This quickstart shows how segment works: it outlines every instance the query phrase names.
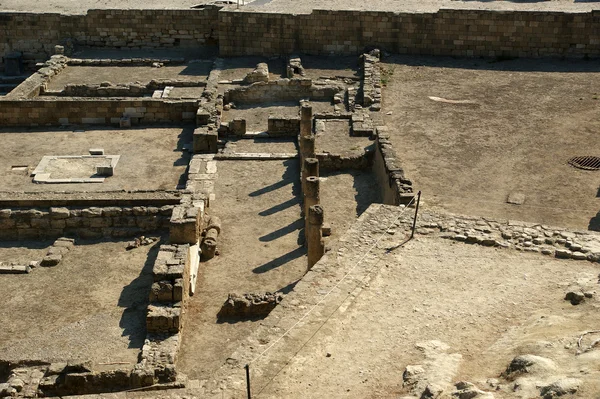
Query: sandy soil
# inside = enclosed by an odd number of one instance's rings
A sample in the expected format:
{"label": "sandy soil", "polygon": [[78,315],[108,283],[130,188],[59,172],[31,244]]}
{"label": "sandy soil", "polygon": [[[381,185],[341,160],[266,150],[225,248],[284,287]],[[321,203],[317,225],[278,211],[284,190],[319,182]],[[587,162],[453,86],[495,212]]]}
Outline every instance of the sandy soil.
{"label": "sandy soil", "polygon": [[[0,146],[4,149],[0,155],[0,185],[4,191],[97,191],[146,189],[150,190],[165,189],[175,189],[186,170],[189,159],[188,151],[181,151],[182,145],[191,142],[192,129],[170,128],[140,128],[121,130],[68,130],[64,129],[42,130],[27,129],[23,130],[0,130]],[[35,184],[26,172],[11,172],[12,165],[27,165],[31,173],[45,155],[87,155],[90,148],[103,148],[106,155],[121,155],[113,176],[108,178],[102,184]]]}
{"label": "sandy soil", "polygon": [[211,68],[211,63],[205,62],[186,65],[168,66],[164,66],[160,68],[131,66],[133,67],[105,67],[83,66],[72,66],[66,68],[49,82],[48,87],[49,90],[61,90],[68,84],[99,84],[103,82],[109,82],[113,84],[125,84],[137,82],[145,84],[154,79],[174,79],[195,82],[205,81]]}
{"label": "sandy soil", "polygon": [[244,293],[282,290],[287,293],[298,278],[302,277],[306,268],[305,248],[301,246],[301,231],[303,227],[298,199],[299,189],[299,170],[297,160],[280,161],[217,161],[217,178],[214,191],[217,198],[208,213],[221,217],[223,230],[218,247],[221,255],[208,262],[201,264],[196,294],[190,299],[182,345],[179,355],[178,369],[193,379],[205,379],[221,365],[239,344],[256,326],[259,322],[218,323],[216,315],[230,292]]}
{"label": "sandy soil", "polygon": [[[255,69],[258,63],[267,63],[269,70],[269,80],[275,80],[285,78],[286,73],[284,60],[277,57],[272,58],[258,57],[233,57],[231,58],[225,58],[223,62],[223,69],[220,73],[219,80],[225,80],[244,79],[247,74]],[[219,87],[220,91],[226,90],[230,86],[224,85]]]}
{"label": "sandy soil", "polygon": [[[5,293],[0,301],[0,319],[4,325],[0,331],[0,358],[7,360],[34,360],[57,361],[76,360],[91,361],[95,364],[106,362],[126,362],[132,367],[137,361],[137,356],[145,338],[145,317],[149,288],[152,282],[151,270],[158,246],[143,246],[131,251],[125,251],[126,241],[98,242],[80,240],[57,267],[49,268],[36,268],[32,273],[25,275],[0,275],[0,292]],[[7,254],[3,248],[0,253]]]}
{"label": "sandy soil", "polygon": [[22,242],[14,241],[6,241],[4,242],[0,242],[0,262],[8,262],[6,263],[14,262],[23,265],[27,265],[32,261],[39,261],[44,257],[47,251],[48,247],[52,245],[53,241]]}
{"label": "sandy soil", "polygon": [[331,172],[322,174],[320,182],[320,198],[325,214],[325,222],[330,224],[332,231],[331,237],[327,238],[326,244],[334,242],[343,235],[346,231],[365,210],[373,203],[381,203],[380,189],[377,184],[374,174],[369,171],[363,171],[349,170],[342,172]]}
{"label": "sandy soil", "polygon": [[[598,211],[598,172],[583,171],[569,166],[566,160],[575,155],[596,155],[600,153],[600,142],[596,137],[600,124],[597,114],[600,103],[600,64],[596,61],[560,61],[520,60],[497,62],[443,58],[390,57],[385,62],[388,84],[384,91],[383,112],[392,114],[385,115],[385,124],[391,128],[392,141],[407,175],[414,183],[416,189],[423,190],[423,202],[441,206],[453,212],[522,220],[575,228],[587,229],[591,219]],[[507,196],[513,192],[523,193],[526,201],[521,205],[506,205]],[[430,100],[431,96],[454,100],[468,100],[466,104],[453,104]]]}
{"label": "sandy soil", "polygon": [[245,153],[287,153],[292,154],[298,152],[296,140],[289,138],[263,138],[249,139],[243,138],[245,139],[238,139],[228,140],[226,146],[226,152]]}
{"label": "sandy soil", "polygon": [[[265,398],[303,398],[324,397],[347,398],[396,398],[408,392],[402,385],[402,373],[408,364],[425,364],[424,354],[414,345],[431,340],[438,340],[449,345],[448,354],[459,354],[456,373],[449,372],[451,381],[471,381],[483,389],[492,390],[486,383],[487,378],[497,378],[517,354],[533,353],[551,358],[561,367],[555,376],[584,378],[588,385],[572,397],[590,398],[599,391],[594,356],[575,356],[574,345],[582,331],[593,329],[599,322],[597,298],[582,307],[575,307],[563,300],[567,284],[581,278],[594,280],[598,270],[593,264],[585,262],[573,263],[534,255],[453,243],[437,238],[421,237],[373,262],[371,276],[339,304],[340,308],[296,354],[290,351],[288,365],[267,385],[268,377],[255,381],[255,395]],[[448,358],[428,360],[443,374],[453,367]],[[402,237],[387,235],[380,246],[397,243]],[[497,399],[521,397],[518,392],[514,394],[493,393]]]}
{"label": "sandy soil", "polygon": [[[241,7],[250,11],[280,12],[291,13],[309,13],[314,9],[335,9],[398,11],[419,12],[434,12],[441,8],[497,9],[502,10],[556,10],[583,11],[600,8],[598,3],[585,0],[522,1],[468,1],[446,0],[373,0],[366,2],[358,0],[333,0],[326,3],[316,0],[255,0],[245,2],[246,6]],[[210,3],[206,0],[168,0],[164,1],[154,0],[83,0],[79,1],[67,0],[51,0],[44,2],[36,2],[29,0],[0,0],[0,10],[28,12],[50,12],[70,14],[84,14],[90,9],[187,9],[195,5]]]}
{"label": "sandy soil", "polygon": [[233,108],[222,113],[222,122],[228,122],[236,118],[241,118],[246,120],[246,128],[247,132],[265,132],[268,128],[268,120],[270,116],[289,117],[295,117],[299,115],[299,103],[295,102],[271,102],[267,103],[259,104],[237,105]]}
{"label": "sandy soil", "polygon": [[350,124],[349,120],[333,120],[323,120],[316,123],[322,123],[323,129],[318,129],[319,132],[316,136],[316,140],[315,144],[316,152],[347,155],[364,153],[364,149],[374,144],[368,137],[356,137],[350,136]]}

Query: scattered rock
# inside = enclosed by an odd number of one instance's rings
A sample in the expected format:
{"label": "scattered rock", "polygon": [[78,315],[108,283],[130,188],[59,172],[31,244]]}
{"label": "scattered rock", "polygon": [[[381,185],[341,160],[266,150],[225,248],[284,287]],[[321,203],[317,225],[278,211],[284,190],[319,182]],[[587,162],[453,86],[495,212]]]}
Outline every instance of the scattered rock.
{"label": "scattered rock", "polygon": [[565,259],[570,259],[571,257],[571,251],[564,249],[557,249],[555,252],[555,256],[556,258]]}
{"label": "scattered rock", "polygon": [[520,205],[524,203],[525,201],[525,195],[522,193],[516,192],[514,192],[509,194],[507,199],[506,202],[511,204]]}
{"label": "scattered rock", "polygon": [[493,394],[478,389],[473,383],[462,381],[455,384],[456,390],[455,392],[452,392],[452,396],[461,399],[471,399],[475,398],[484,399],[494,399]]}
{"label": "scattered rock", "polygon": [[149,237],[141,236],[139,237],[134,239],[134,240],[127,243],[126,250],[131,250],[139,247],[142,245],[147,246],[145,245],[150,245],[158,241],[158,237]]}
{"label": "scattered rock", "polygon": [[585,294],[579,291],[571,291],[566,294],[564,299],[570,301],[572,305],[577,305],[581,303],[585,300]]}
{"label": "scattered rock", "polygon": [[534,355],[529,354],[525,355],[521,355],[514,358],[506,370],[504,374],[507,376],[518,373],[530,373],[535,372],[539,370],[554,370],[556,367],[555,363],[551,360],[546,358]]}
{"label": "scattered rock", "polygon": [[574,393],[578,390],[581,383],[580,379],[568,378],[564,378],[556,381],[548,385],[542,387],[540,392],[542,397],[545,399],[550,399],[561,396]]}
{"label": "scattered rock", "polygon": [[259,63],[253,71],[248,73],[244,79],[244,82],[249,84],[259,82],[268,82],[269,71],[267,63]]}
{"label": "scattered rock", "polygon": [[265,293],[252,294],[254,293],[240,295],[234,293],[229,295],[218,314],[218,319],[249,319],[265,317],[280,303],[283,298],[283,294],[279,292],[273,293],[267,292]]}
{"label": "scattered rock", "polygon": [[423,366],[419,365],[407,365],[403,373],[404,386],[405,385],[409,385],[417,382],[418,376],[419,376],[425,373]]}

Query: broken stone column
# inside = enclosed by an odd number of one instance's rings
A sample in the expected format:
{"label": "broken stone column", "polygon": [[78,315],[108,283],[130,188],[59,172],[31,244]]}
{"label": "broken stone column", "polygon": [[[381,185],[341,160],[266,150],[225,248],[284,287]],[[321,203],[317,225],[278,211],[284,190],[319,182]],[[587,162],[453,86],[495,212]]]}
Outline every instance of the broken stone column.
{"label": "broken stone column", "polygon": [[[305,226],[305,236],[308,229],[308,212],[310,207],[316,205],[320,204],[320,182],[318,177],[314,176],[310,176],[306,178],[304,188],[304,204]],[[306,238],[305,242],[309,241]]]}
{"label": "broken stone column", "polygon": [[312,135],[312,106],[308,102],[304,102],[301,106],[300,137],[306,137]]}
{"label": "broken stone column", "polygon": [[248,73],[244,79],[244,83],[250,84],[258,82],[268,82],[269,78],[269,71],[267,63],[259,63],[254,70]]}
{"label": "broken stone column", "polygon": [[322,229],[324,218],[324,209],[319,205],[314,205],[309,208],[308,215],[308,227],[306,235],[307,235],[308,249],[308,271],[320,260],[324,253],[325,249],[324,243],[322,237]]}
{"label": "broken stone column", "polygon": [[300,137],[300,152],[302,161],[307,158],[315,158],[315,135],[310,135],[308,136]]}
{"label": "broken stone column", "polygon": [[304,191],[305,182],[306,178],[312,176],[319,177],[319,162],[317,158],[311,158],[305,158],[302,165],[301,176],[302,187]]}
{"label": "broken stone column", "polygon": [[318,177],[319,177],[319,162],[317,158],[311,158],[306,158],[304,161],[303,168],[306,172],[305,177],[313,176]]}
{"label": "broken stone column", "polygon": [[221,231],[221,222],[219,218],[215,216],[210,216],[205,218],[205,222],[204,237],[201,246],[201,256],[202,260],[208,260],[213,258],[216,253],[217,239]]}

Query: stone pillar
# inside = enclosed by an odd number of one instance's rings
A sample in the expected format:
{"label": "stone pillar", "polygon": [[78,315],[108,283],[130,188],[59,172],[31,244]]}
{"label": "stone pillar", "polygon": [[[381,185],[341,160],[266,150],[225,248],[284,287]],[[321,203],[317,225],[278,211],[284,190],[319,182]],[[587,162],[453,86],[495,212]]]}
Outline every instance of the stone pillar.
{"label": "stone pillar", "polygon": [[301,106],[300,137],[306,137],[312,135],[312,106],[308,102],[304,102]]}
{"label": "stone pillar", "polygon": [[310,207],[314,205],[318,205],[320,202],[320,182],[318,177],[314,176],[310,176],[305,179],[304,194],[304,202],[303,206],[305,218],[305,243],[307,242],[308,218],[308,212]]}
{"label": "stone pillar", "polygon": [[307,216],[308,222],[307,238],[308,246],[308,271],[320,260],[324,253],[325,247],[323,242],[321,229],[322,229],[324,218],[324,209],[319,205],[314,205],[309,208],[308,217]]}
{"label": "stone pillar", "polygon": [[319,177],[319,162],[317,158],[311,158],[306,158],[304,161],[303,168],[306,172],[305,177],[313,176],[318,177]]}
{"label": "stone pillar", "polygon": [[315,137],[314,135],[310,135],[308,136],[300,137],[300,152],[303,160],[304,159],[315,156]]}
{"label": "stone pillar", "polygon": [[312,176],[319,177],[319,162],[317,158],[305,158],[302,165],[301,176],[302,189],[304,193],[305,184],[306,178]]}

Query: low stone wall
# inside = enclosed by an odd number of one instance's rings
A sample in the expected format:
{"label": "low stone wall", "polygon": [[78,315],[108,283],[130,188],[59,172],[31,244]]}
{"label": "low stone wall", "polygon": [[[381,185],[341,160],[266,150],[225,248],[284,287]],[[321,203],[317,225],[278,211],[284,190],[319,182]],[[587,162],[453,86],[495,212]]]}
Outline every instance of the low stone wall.
{"label": "low stone wall", "polygon": [[412,182],[405,177],[403,168],[401,166],[389,139],[389,134],[386,127],[376,127],[377,134],[375,146],[375,153],[373,167],[377,179],[382,191],[383,204],[394,205],[406,204],[413,198],[413,194]]}
{"label": "low stone wall", "polygon": [[198,100],[127,99],[97,99],[40,97],[35,99],[25,100],[0,100],[0,126],[57,126],[73,124],[105,125],[112,124],[118,125],[122,117],[130,117],[132,124],[147,124],[169,122],[194,122],[198,106]]}
{"label": "low stone wall", "polygon": [[97,207],[83,208],[63,207],[17,209],[0,209],[0,240],[17,240],[55,238],[65,236],[76,236],[84,238],[115,237],[128,237],[145,233],[169,228],[170,217],[174,207],[173,205],[167,205],[159,208],[151,206],[122,207],[114,206],[101,208]]}
{"label": "low stone wall", "polygon": [[189,295],[190,267],[191,256],[190,252],[193,247],[197,253],[198,249],[197,245],[181,244],[161,245],[161,247],[153,268],[153,276],[154,280],[149,297],[150,302],[146,320],[147,333],[164,333],[171,334],[178,333],[182,327],[182,309]]}
{"label": "low stone wall", "polygon": [[66,67],[68,58],[61,56],[52,56],[49,60],[45,62],[42,68],[41,68],[30,76],[23,82],[5,96],[3,100],[14,100],[31,99],[39,96],[46,84],[51,81],[53,77],[57,75]]}
{"label": "low stone wall", "polygon": [[297,137],[300,133],[300,117],[287,117],[269,116],[268,121],[268,130],[267,130],[269,137]]}
{"label": "low stone wall", "polygon": [[369,169],[373,165],[375,153],[372,148],[367,147],[363,151],[359,151],[343,154],[319,153],[315,154],[315,156],[319,161],[319,170],[327,172],[345,170],[349,169],[360,170]]}
{"label": "low stone wall", "polygon": [[54,91],[47,90],[42,88],[40,94],[54,96],[79,97],[142,97],[146,95],[151,95],[157,90],[162,90],[168,87],[202,87],[207,86],[205,82],[198,82],[179,80],[153,80],[146,84],[134,84],[134,83],[118,85],[109,83],[105,84],[67,84],[62,90]]}
{"label": "low stone wall", "polygon": [[272,101],[299,101],[303,99],[318,100],[332,100],[337,93],[344,90],[344,85],[331,82],[314,82],[309,78],[293,78],[266,82],[259,82],[246,86],[230,89],[224,93],[224,103],[248,104],[261,103]]}
{"label": "low stone wall", "polygon": [[380,54],[379,50],[375,50],[368,54],[363,54],[361,57],[363,68],[363,76],[361,88],[362,96],[362,107],[369,107],[371,111],[379,111],[381,108],[381,72],[379,66],[379,60]]}

